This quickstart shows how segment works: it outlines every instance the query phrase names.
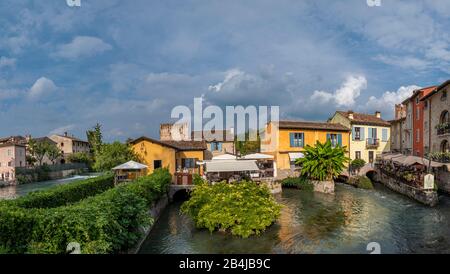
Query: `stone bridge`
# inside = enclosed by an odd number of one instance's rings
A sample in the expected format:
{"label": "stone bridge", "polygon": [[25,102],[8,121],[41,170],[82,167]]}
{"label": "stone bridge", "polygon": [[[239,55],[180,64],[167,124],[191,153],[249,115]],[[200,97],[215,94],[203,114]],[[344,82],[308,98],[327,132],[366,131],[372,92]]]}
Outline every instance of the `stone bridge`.
{"label": "stone bridge", "polygon": [[173,200],[176,194],[180,192],[180,191],[184,193],[191,191],[194,187],[194,185],[179,185],[171,184],[169,188],[168,196],[170,201],[174,201]]}
{"label": "stone bridge", "polygon": [[[371,173],[377,172],[376,171],[374,165],[369,163],[362,167],[356,175],[359,176],[365,176]],[[345,170],[341,175],[346,177],[350,177],[349,171],[347,170]]]}

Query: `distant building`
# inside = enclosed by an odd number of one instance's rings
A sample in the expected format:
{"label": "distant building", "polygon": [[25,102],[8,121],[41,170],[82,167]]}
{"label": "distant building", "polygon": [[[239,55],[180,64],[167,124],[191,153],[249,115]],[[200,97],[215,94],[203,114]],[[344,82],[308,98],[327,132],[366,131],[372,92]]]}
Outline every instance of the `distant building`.
{"label": "distant building", "polygon": [[79,153],[83,152],[85,153],[89,153],[91,148],[90,147],[89,142],[86,141],[75,137],[73,135],[71,136],[66,132],[65,131],[64,135],[53,135],[49,136],[50,139],[56,143],[57,147],[61,150],[62,154],[62,159],[61,157],[60,163],[66,163],[67,161],[67,157],[75,153]]}
{"label": "distant building", "polygon": [[15,181],[16,177],[16,169],[22,167],[26,167],[26,149],[25,145],[23,145],[16,143],[9,142],[9,143],[5,142],[0,145],[0,181],[4,181],[8,182],[11,181]]}
{"label": "distant building", "polygon": [[450,100],[449,96],[450,90],[450,80],[448,80],[421,98],[424,105],[424,145],[426,149],[426,152],[450,152]]}
{"label": "distant building", "polygon": [[351,129],[350,146],[349,145],[351,159],[363,159],[367,163],[373,163],[375,160],[377,155],[382,153],[390,151],[390,137],[391,124],[381,118],[381,113],[377,111],[374,115],[370,114],[358,113],[351,111],[337,111],[329,121],[331,123],[338,123]]}
{"label": "distant building", "polygon": [[402,104],[396,104],[395,107],[395,119],[390,121],[391,125],[391,151],[393,152],[404,153],[403,149],[405,140],[404,137],[405,133],[404,132],[406,124],[406,107]]}
{"label": "distant building", "polygon": [[216,156],[227,154],[236,154],[235,144],[234,140],[235,138],[234,129],[232,128],[228,130],[214,130],[210,132],[204,133],[206,132],[192,132],[192,139],[196,135],[201,136],[201,140],[206,142],[207,146],[207,150],[205,152],[205,160],[209,160]]}
{"label": "distant building", "polygon": [[160,140],[163,141],[189,141],[191,136],[190,135],[189,127],[188,123],[179,124],[171,123],[160,124]]}

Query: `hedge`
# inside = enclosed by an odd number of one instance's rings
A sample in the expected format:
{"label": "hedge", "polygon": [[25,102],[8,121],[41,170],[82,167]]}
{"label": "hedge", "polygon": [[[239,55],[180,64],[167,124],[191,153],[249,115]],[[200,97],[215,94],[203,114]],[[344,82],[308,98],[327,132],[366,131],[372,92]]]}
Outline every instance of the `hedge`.
{"label": "hedge", "polygon": [[27,209],[8,204],[0,205],[0,249],[13,253],[47,253],[56,254],[65,253],[67,245],[71,242],[80,243],[82,253],[117,253],[126,250],[135,245],[141,235],[139,228],[148,225],[152,221],[148,214],[148,207],[165,193],[171,181],[171,174],[165,169],[155,171],[152,175],[140,178],[134,181],[108,190],[95,196],[89,197],[74,204],[51,208],[35,208]]}
{"label": "hedge", "polygon": [[7,201],[14,204],[20,207],[27,208],[51,208],[66,205],[77,202],[85,198],[96,195],[114,187],[114,176],[111,174],[80,181],[64,185],[60,185],[46,190],[33,192],[29,194],[12,201]]}

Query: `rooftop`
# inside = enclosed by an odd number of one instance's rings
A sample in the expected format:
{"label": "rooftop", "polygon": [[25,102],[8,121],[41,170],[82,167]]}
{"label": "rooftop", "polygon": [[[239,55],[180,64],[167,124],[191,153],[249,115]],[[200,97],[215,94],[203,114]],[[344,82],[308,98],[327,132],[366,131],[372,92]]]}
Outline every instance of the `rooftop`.
{"label": "rooftop", "polygon": [[202,141],[164,141],[158,140],[144,136],[143,136],[131,141],[130,142],[130,143],[135,144],[141,141],[147,141],[151,142],[165,146],[170,147],[174,149],[183,151],[194,150],[205,150],[207,149],[206,142]]}
{"label": "rooftop", "polygon": [[389,127],[390,123],[389,122],[377,117],[375,114],[370,114],[360,113],[348,111],[338,111],[336,112],[348,118],[350,113],[354,114],[353,115],[353,119],[351,119],[351,122],[356,124],[367,125],[380,126],[384,126]]}
{"label": "rooftop", "polygon": [[350,131],[350,129],[340,124],[333,123],[319,122],[313,122],[297,121],[281,120],[283,121],[279,121],[279,128],[282,129],[307,129],[324,130],[345,131]]}

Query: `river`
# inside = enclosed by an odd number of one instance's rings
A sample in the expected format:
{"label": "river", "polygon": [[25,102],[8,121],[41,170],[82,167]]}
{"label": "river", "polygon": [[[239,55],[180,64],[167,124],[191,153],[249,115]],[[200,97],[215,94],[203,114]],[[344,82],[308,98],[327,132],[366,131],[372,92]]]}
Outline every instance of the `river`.
{"label": "river", "polygon": [[381,253],[450,253],[450,197],[441,195],[439,205],[434,208],[425,207],[376,183],[374,190],[364,190],[337,183],[335,195],[305,192],[293,189],[286,189],[275,197],[284,206],[279,220],[261,235],[245,239],[217,232],[211,233],[202,229],[197,229],[189,218],[179,214],[180,202],[169,205],[158,220],[141,248],[140,253],[210,254],[215,253],[221,254],[254,253],[262,254],[271,253],[281,254],[312,253],[368,253],[367,244],[371,242],[380,243]]}
{"label": "river", "polygon": [[0,188],[0,199],[13,199],[18,197],[23,196],[31,192],[36,191],[43,190],[57,185],[61,185],[98,176],[100,174],[94,173],[83,175],[77,175],[62,179],[45,181],[41,182],[31,183],[14,186],[11,186]]}

